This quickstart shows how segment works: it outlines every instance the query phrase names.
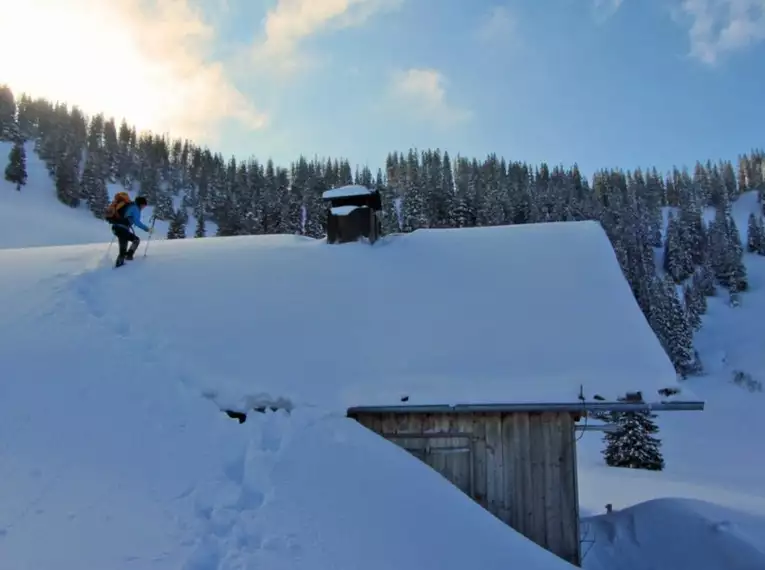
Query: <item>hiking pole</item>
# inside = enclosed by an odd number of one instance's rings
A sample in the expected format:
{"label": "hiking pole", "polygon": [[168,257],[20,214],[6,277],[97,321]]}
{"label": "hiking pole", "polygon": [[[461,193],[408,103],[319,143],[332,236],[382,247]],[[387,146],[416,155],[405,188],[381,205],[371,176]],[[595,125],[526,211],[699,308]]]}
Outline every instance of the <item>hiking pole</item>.
{"label": "hiking pole", "polygon": [[108,258],[111,248],[115,238],[115,236],[113,236],[110,242],[104,257],[105,259]]}
{"label": "hiking pole", "polygon": [[156,215],[152,215],[149,235],[143,257],[146,257],[153,233],[155,225],[156,217]]}

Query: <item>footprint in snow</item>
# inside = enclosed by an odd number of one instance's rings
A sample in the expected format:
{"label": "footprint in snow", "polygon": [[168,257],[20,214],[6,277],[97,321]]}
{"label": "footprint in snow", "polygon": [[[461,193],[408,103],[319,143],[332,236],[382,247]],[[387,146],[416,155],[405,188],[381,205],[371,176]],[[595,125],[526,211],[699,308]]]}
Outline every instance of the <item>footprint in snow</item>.
{"label": "footprint in snow", "polygon": [[240,494],[239,499],[237,503],[237,507],[242,510],[257,510],[265,503],[265,497],[264,493],[257,489],[250,488],[243,484]]}
{"label": "footprint in snow", "polygon": [[181,566],[182,570],[213,570],[220,567],[221,557],[220,546],[214,541],[212,537],[207,537],[201,539],[197,544],[188,560]]}
{"label": "footprint in snow", "polygon": [[288,551],[295,555],[301,551],[300,545],[295,535],[289,535],[285,536],[272,536],[263,541],[262,547],[264,550],[275,551]]}

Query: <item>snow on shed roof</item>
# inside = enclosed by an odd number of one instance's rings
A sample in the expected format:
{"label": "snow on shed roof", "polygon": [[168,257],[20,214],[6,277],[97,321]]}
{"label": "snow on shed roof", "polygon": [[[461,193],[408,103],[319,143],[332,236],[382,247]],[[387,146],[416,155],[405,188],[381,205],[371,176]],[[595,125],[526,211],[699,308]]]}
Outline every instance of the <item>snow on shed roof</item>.
{"label": "snow on shed roof", "polygon": [[360,207],[358,206],[338,206],[330,209],[332,214],[338,216],[344,216],[348,215]]}
{"label": "snow on shed roof", "polygon": [[[427,230],[383,238],[373,246],[359,243],[336,245],[297,236],[249,236],[203,240],[172,240],[153,243],[151,258],[110,281],[102,305],[131,297],[139,283],[144,294],[135,327],[163,338],[189,381],[229,402],[263,403],[285,397],[295,405],[307,404],[340,410],[356,406],[397,405],[408,395],[407,405],[521,403],[579,403],[580,384],[588,401],[597,395],[612,401],[628,392],[641,391],[647,401],[661,400],[656,390],[678,386],[674,369],[637,305],[603,229],[596,222],[571,222],[484,228]],[[102,310],[129,318],[117,305]],[[674,399],[690,399],[684,387]],[[200,267],[206,275],[226,277],[199,279]]]}
{"label": "snow on shed roof", "polygon": [[348,185],[336,188],[325,191],[322,195],[323,199],[330,199],[347,197],[368,195],[373,193],[374,190],[361,185]]}
{"label": "snow on shed roof", "polygon": [[[111,269],[95,269],[92,287],[102,314],[119,315],[125,326],[152,336],[184,379],[233,409],[281,400],[339,411],[353,407],[376,406],[411,405],[579,403],[580,384],[588,402],[598,395],[610,401],[639,390],[647,401],[663,400],[656,392],[666,386],[682,390],[672,400],[695,399],[676,380],[674,369],[633,298],[605,232],[597,222],[569,222],[482,228],[425,230],[385,237],[372,246],[362,243],[336,245],[298,236],[247,236],[201,240],[162,240],[152,244],[150,256],[115,277]],[[139,288],[143,292],[139,314],[125,313],[120,300],[132,297]],[[47,271],[62,272],[54,263]]]}

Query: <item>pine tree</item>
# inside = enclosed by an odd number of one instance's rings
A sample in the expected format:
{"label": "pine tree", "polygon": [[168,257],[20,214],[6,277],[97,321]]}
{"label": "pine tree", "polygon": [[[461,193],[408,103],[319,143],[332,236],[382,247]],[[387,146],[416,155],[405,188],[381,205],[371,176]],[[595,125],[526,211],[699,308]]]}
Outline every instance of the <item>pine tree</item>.
{"label": "pine tree", "polygon": [[17,102],[17,115],[18,135],[23,142],[39,137],[39,131],[37,123],[38,115],[38,110],[40,106],[40,101],[35,102],[27,95],[22,93]]}
{"label": "pine tree", "polygon": [[702,312],[702,307],[699,301],[699,297],[704,298],[699,293],[695,287],[692,284],[684,286],[683,302],[686,316],[689,326],[694,330],[700,330],[702,322],[701,318]]}
{"label": "pine tree", "polygon": [[108,174],[103,167],[103,153],[97,149],[88,152],[83,173],[80,183],[80,197],[88,203],[89,208],[95,217],[102,218],[104,212],[108,204],[109,200],[108,192],[105,179]]}
{"label": "pine tree", "polygon": [[670,275],[666,275],[663,279],[656,278],[652,286],[652,310],[649,321],[656,335],[679,374],[685,376],[689,374],[699,372],[701,368],[696,352],[693,347],[693,333],[685,310],[678,297],[675,285]]}
{"label": "pine tree", "polygon": [[728,288],[732,297],[736,297],[739,292],[748,290],[748,282],[746,268],[743,262],[743,248],[738,230],[730,212],[730,206],[728,205],[721,210],[718,210],[709,230],[711,264],[718,282],[724,287]]}
{"label": "pine tree", "polygon": [[185,228],[188,221],[188,216],[184,208],[180,208],[175,211],[171,219],[168,230],[167,237],[168,240],[173,239],[184,239],[186,236]]}
{"label": "pine tree", "polygon": [[750,213],[748,220],[747,235],[747,251],[751,253],[756,253],[759,255],[765,255],[765,228],[761,216]]}
{"label": "pine tree", "polygon": [[606,445],[602,453],[608,466],[661,471],[665,468],[665,462],[661,452],[661,440],[655,435],[660,431],[654,420],[657,416],[651,412],[623,412],[610,414],[609,421],[617,426],[614,432],[606,432],[603,439]]}
{"label": "pine tree", "polygon": [[694,275],[694,279],[702,296],[707,297],[711,297],[716,295],[716,280],[711,261],[710,246],[707,246],[707,251],[702,261],[702,263]]}
{"label": "pine tree", "polygon": [[8,164],[5,169],[5,179],[10,182],[16,185],[17,191],[20,191],[22,186],[26,185],[27,180],[26,159],[26,153],[23,142],[18,138],[14,143],[8,155]]}
{"label": "pine tree", "polygon": [[423,169],[420,163],[418,155],[414,150],[410,150],[405,167],[405,191],[403,197],[402,207],[403,229],[407,232],[413,231],[417,229],[430,227],[426,209],[426,201],[425,190],[422,184],[422,179]]}
{"label": "pine tree", "polygon": [[194,236],[196,238],[202,238],[206,237],[206,233],[205,220],[203,215],[197,215],[196,220],[196,224]]}
{"label": "pine tree", "polygon": [[80,203],[80,193],[79,186],[78,165],[79,159],[72,153],[65,153],[62,157],[57,160],[55,164],[54,176],[57,198],[64,204],[75,209]]}
{"label": "pine tree", "polygon": [[[693,292],[694,298],[698,312],[701,315],[705,314],[707,310],[707,306],[706,293],[704,287],[706,286],[705,279],[702,274],[702,270],[697,270],[693,276],[691,284],[691,289]],[[708,281],[712,284],[714,288],[713,278]]]}
{"label": "pine tree", "polygon": [[690,261],[687,255],[690,244],[686,243],[685,236],[682,232],[681,222],[676,217],[670,213],[668,222],[666,239],[665,243],[663,268],[673,279],[676,283],[680,283],[687,278],[692,269]]}
{"label": "pine tree", "polygon": [[0,141],[15,142],[19,137],[19,133],[16,118],[16,102],[14,94],[9,86],[0,84]]}

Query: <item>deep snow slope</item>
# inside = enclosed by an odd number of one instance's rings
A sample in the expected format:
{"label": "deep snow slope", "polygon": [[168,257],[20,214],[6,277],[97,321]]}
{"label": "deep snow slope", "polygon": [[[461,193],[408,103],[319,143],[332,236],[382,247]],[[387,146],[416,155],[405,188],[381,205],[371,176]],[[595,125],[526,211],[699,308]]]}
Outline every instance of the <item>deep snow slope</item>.
{"label": "deep snow slope", "polygon": [[[0,249],[98,243],[110,241],[113,237],[107,223],[94,217],[85,204],[73,209],[64,205],[56,198],[54,182],[48,173],[46,166],[34,150],[34,142],[26,143],[28,183],[17,192],[15,185],[6,181],[3,174],[12,143],[0,141]],[[155,224],[155,233],[152,239],[161,240],[166,238],[169,223],[159,219]],[[190,211],[186,234],[192,236],[196,221]],[[110,196],[125,189],[120,184],[109,184],[107,188]],[[152,215],[152,209],[150,205],[143,212],[142,218],[147,225]],[[214,235],[217,227],[209,222],[206,228],[208,237]],[[136,232],[143,240],[147,234],[136,228]],[[181,200],[176,200],[177,208]]]}
{"label": "deep snow slope", "polygon": [[95,218],[85,207],[74,209],[69,208],[59,202],[56,198],[54,185],[43,162],[34,151],[34,144],[30,141],[26,146],[28,183],[17,192],[15,185],[6,181],[3,175],[12,143],[0,141],[0,248],[26,247],[91,243],[96,243],[109,240],[111,236],[108,225]]}
{"label": "deep snow slope", "polygon": [[[361,427],[334,408],[310,404],[322,401],[296,397],[292,412],[253,413],[242,426],[225,415],[210,398],[212,389],[251,386],[254,399],[275,357],[287,364],[302,355],[290,343],[289,330],[275,328],[278,318],[258,313],[275,302],[290,323],[318,327],[307,300],[323,297],[331,307],[319,313],[321,327],[338,326],[345,308],[331,294],[332,280],[300,282],[296,268],[262,287],[246,288],[263,269],[258,263],[257,243],[318,250],[333,247],[290,236],[163,241],[123,268],[113,270],[102,245],[0,250],[0,500],[0,569],[55,570],[78,568],[220,570],[267,568],[271,570],[373,570],[437,568],[444,570],[467,568],[562,570],[571,566],[505,526],[419,460]],[[320,383],[334,372],[325,366],[343,352],[342,345],[327,343],[326,363],[317,362],[312,376],[302,380],[308,396],[320,394]],[[278,356],[261,352],[274,335],[281,336],[282,349]],[[355,255],[359,248],[334,248],[341,255]],[[396,359],[395,353],[382,351],[378,358]],[[396,252],[391,243],[378,251]]]}
{"label": "deep snow slope", "polygon": [[[765,445],[761,441],[765,428],[765,392],[750,390],[733,382],[734,370],[750,373],[754,381],[765,383],[765,352],[762,347],[765,329],[765,258],[752,254],[744,254],[751,290],[742,294],[740,307],[730,308],[722,290],[717,297],[708,299],[708,312],[703,317],[703,328],[696,333],[695,343],[705,367],[705,375],[684,381],[706,404],[702,413],[661,413],[658,421],[667,465],[665,471],[658,473],[604,467],[600,451],[603,446],[597,433],[585,433],[579,443],[579,480],[582,515],[599,515],[584,520],[584,567],[594,570],[673,570],[680,567],[696,570],[753,570],[765,567]],[[758,211],[756,192],[748,192],[733,205],[733,215],[745,244],[748,213]],[[609,502],[616,511],[610,515],[603,514]],[[679,544],[694,545],[694,549],[683,552]],[[714,213],[710,208],[704,218],[711,220]],[[683,564],[679,564],[679,554],[685,555]]]}

